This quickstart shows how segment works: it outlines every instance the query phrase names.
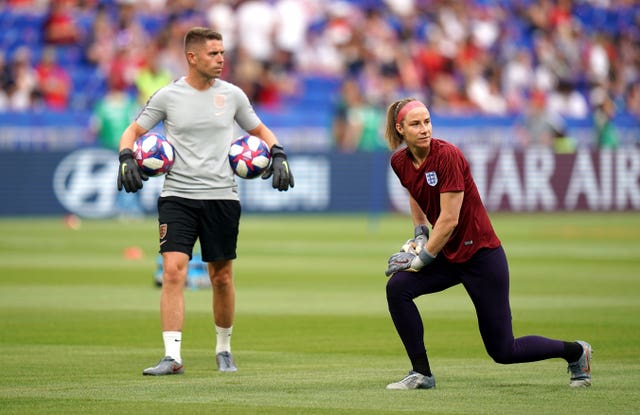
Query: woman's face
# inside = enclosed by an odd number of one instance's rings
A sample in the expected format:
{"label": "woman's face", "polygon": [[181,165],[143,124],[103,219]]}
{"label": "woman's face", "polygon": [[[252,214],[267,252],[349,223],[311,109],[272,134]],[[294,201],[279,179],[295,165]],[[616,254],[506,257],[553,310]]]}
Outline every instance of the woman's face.
{"label": "woman's face", "polygon": [[402,135],[410,151],[415,154],[422,154],[429,149],[432,136],[432,128],[430,112],[427,108],[422,107],[418,107],[410,110],[406,115],[404,119],[400,124],[396,124],[397,131]]}

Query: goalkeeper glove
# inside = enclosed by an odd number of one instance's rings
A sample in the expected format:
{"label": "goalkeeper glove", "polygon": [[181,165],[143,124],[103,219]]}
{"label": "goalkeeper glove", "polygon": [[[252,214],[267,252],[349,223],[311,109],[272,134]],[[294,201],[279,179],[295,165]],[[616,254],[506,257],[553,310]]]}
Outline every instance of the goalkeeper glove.
{"label": "goalkeeper glove", "polygon": [[421,269],[426,265],[432,262],[436,257],[430,254],[425,248],[427,242],[429,237],[429,230],[428,226],[424,224],[419,224],[414,229],[414,238],[407,241],[403,246],[400,252],[391,256],[388,261],[388,267],[384,275],[389,276],[399,271],[404,270],[415,272]]}
{"label": "goalkeeper glove", "polygon": [[414,253],[402,251],[394,254],[388,259],[388,267],[384,274],[389,277],[399,271],[405,271],[416,272],[432,262],[435,258],[435,256],[430,254],[427,250],[423,248],[418,255]]}
{"label": "goalkeeper glove", "polygon": [[414,238],[410,239],[402,246],[401,251],[414,253],[417,254],[423,249],[427,242],[429,237],[429,229],[427,225],[423,224],[417,225],[414,229]]}
{"label": "goalkeeper glove", "polygon": [[142,182],[148,180],[148,176],[142,171],[134,159],[133,153],[131,149],[123,149],[119,154],[119,159],[120,163],[118,173],[117,185],[119,192],[123,187],[127,193],[135,193],[144,186]]}
{"label": "goalkeeper glove", "polygon": [[276,144],[271,147],[271,151],[272,163],[262,176],[262,179],[267,179],[273,175],[272,186],[280,191],[287,191],[289,187],[294,188],[294,179],[289,167],[286,154],[282,146]]}

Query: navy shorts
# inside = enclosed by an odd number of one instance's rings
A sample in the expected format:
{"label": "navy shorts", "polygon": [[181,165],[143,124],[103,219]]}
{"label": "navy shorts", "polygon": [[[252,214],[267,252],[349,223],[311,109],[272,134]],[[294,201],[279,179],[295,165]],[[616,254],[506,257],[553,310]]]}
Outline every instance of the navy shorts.
{"label": "navy shorts", "polygon": [[235,259],[241,212],[240,202],[235,200],[197,200],[171,196],[158,198],[159,241],[160,245],[160,253],[169,252],[182,252],[192,257],[192,251],[197,239],[200,240],[201,255],[204,262],[210,262]]}

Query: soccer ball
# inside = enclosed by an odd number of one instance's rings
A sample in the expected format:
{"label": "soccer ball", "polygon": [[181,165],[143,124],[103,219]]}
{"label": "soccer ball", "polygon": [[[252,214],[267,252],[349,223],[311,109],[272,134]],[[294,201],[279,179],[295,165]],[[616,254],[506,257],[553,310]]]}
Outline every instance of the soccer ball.
{"label": "soccer ball", "polygon": [[138,138],[134,143],[133,148],[134,157],[138,165],[144,173],[150,176],[157,176],[165,174],[170,170],[173,165],[175,156],[173,146],[161,135],[157,133],[148,133]]}
{"label": "soccer ball", "polygon": [[262,174],[268,168],[271,157],[268,145],[263,140],[258,137],[249,135],[245,135],[238,138],[232,142],[229,153],[229,159],[233,172],[238,176],[245,179],[252,179]]}

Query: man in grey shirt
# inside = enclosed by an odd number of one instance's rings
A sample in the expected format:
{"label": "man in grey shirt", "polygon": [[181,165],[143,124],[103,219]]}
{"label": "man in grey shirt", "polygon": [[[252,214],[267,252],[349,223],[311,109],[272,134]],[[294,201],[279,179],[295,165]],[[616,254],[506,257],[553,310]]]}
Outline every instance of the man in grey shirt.
{"label": "man in grey shirt", "polygon": [[163,270],[161,300],[161,317],[165,356],[156,366],[144,369],[143,375],[161,375],[180,374],[184,372],[181,354],[182,331],[184,318],[184,289],[189,262],[196,240],[200,240],[203,261],[207,262],[209,274],[213,289],[213,310],[216,332],[216,361],[220,371],[233,372],[237,370],[231,351],[230,343],[235,307],[235,291],[233,283],[232,262],[236,257],[236,247],[241,209],[235,180],[228,159],[228,154],[234,131],[234,122],[249,134],[262,138],[270,147],[272,162],[262,178],[272,178],[272,186],[284,192],[295,184],[289,167],[286,154],[272,131],[264,125],[254,111],[245,93],[235,85],[220,79],[224,62],[224,49],[221,34],[209,29],[197,27],[189,30],[185,37],[185,54],[189,67],[187,75],[160,89],[151,97],[139,115],[122,134],[120,144],[118,189],[133,192],[139,190],[148,177],[139,169],[133,157],[132,149],[134,141],[163,121],[166,138],[175,148],[175,163],[165,179],[158,203],[160,249],[163,259]]}

